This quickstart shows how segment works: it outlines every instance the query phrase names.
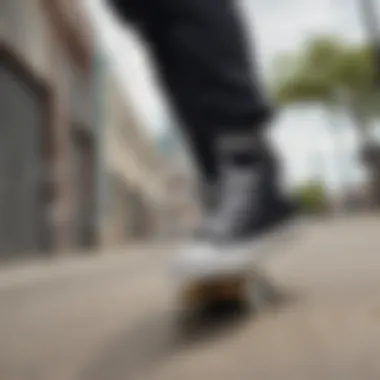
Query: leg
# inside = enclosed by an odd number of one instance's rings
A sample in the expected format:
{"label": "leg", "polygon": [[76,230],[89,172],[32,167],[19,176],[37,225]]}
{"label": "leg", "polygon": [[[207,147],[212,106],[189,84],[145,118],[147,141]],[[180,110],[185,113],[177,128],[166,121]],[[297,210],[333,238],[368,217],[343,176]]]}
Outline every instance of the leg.
{"label": "leg", "polygon": [[185,131],[189,138],[206,178],[215,176],[216,170],[214,141],[216,136],[223,130],[240,128],[244,130],[253,128],[269,115],[269,110],[262,97],[260,89],[255,86],[259,82],[253,75],[243,30],[232,0],[113,0],[122,14],[136,22],[153,52],[160,78],[184,124]]}
{"label": "leg", "polygon": [[251,70],[253,63],[250,59],[244,33],[233,0],[156,0],[152,6],[153,11],[145,30],[145,35],[153,50],[159,72],[172,99],[190,134],[208,140],[225,130],[251,130],[269,116],[270,111],[262,96],[263,92],[258,86],[258,81]]}
{"label": "leg", "polygon": [[[271,115],[271,110],[266,102],[258,80],[251,69],[254,63],[250,58],[247,40],[233,0],[117,0],[121,4],[134,2],[140,30],[151,48],[160,77],[184,125],[206,179],[216,180],[225,189],[211,229],[212,233],[224,237],[254,232],[271,218],[267,216],[269,207],[272,211],[277,203],[268,194],[273,194],[274,180],[272,174],[269,150],[261,137],[265,125]],[[231,213],[230,203],[235,204],[235,210]],[[238,224],[236,220],[243,220],[244,228]],[[252,193],[260,193],[253,201]],[[240,197],[240,202],[235,202],[232,198]],[[238,216],[243,212],[247,214],[245,218]],[[259,183],[253,179],[260,177]],[[258,203],[252,206],[249,202]],[[121,7],[122,12],[128,12]],[[231,185],[235,186],[232,192]]]}

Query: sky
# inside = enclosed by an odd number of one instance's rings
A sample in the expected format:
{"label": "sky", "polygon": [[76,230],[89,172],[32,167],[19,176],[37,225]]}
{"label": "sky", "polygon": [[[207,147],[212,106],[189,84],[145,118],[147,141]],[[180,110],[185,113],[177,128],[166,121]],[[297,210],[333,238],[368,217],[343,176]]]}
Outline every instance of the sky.
{"label": "sky", "polygon": [[[273,128],[273,139],[285,161],[285,178],[287,183],[292,186],[318,175],[332,192],[338,192],[349,183],[361,183],[366,177],[356,158],[358,148],[355,134],[349,121],[342,115],[338,115],[333,122],[338,126],[338,132],[333,132],[323,110],[314,108],[288,109],[277,119]],[[258,57],[262,74],[268,75],[275,57],[284,52],[294,51],[300,48],[311,36],[321,34],[335,34],[353,41],[361,41],[366,37],[357,11],[360,0],[237,0],[243,9],[244,18],[249,34],[252,38],[252,44]],[[150,133],[157,134],[163,131],[167,124],[167,104],[155,81],[154,70],[150,65],[149,54],[143,47],[143,42],[129,29],[122,25],[101,0],[87,0],[87,6],[96,24],[102,46],[125,91],[125,96],[134,106],[143,119],[143,124]]]}

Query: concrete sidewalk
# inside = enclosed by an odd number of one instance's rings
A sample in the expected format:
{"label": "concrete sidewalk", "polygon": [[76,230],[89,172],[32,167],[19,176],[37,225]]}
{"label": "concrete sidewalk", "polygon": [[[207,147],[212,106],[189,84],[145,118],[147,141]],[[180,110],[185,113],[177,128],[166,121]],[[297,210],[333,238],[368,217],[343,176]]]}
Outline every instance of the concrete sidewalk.
{"label": "concrete sidewalk", "polygon": [[285,245],[267,262],[268,279],[290,296],[262,310],[259,314],[244,317],[234,314],[232,318],[205,324],[192,334],[179,335],[173,287],[164,274],[166,263],[163,259],[168,252],[168,246],[156,245],[152,247],[128,249],[128,253],[109,250],[98,256],[66,258],[48,263],[36,263],[0,270],[0,380],[11,380],[179,380],[210,380],[210,374],[219,380],[243,379],[284,380],[378,380],[380,376],[380,304],[379,300],[380,278],[380,219],[369,216],[350,219],[321,220],[307,226],[295,241]]}
{"label": "concrete sidewalk", "polygon": [[174,249],[174,244],[166,243],[142,243],[140,244],[132,244],[119,247],[83,252],[73,252],[61,254],[57,257],[45,259],[37,258],[28,260],[16,261],[0,266],[0,291],[15,287],[26,286],[30,283],[40,283],[71,276],[93,274],[107,270],[107,268],[113,268],[119,264],[125,266],[135,266],[140,263],[145,265],[148,262],[162,262],[163,257]]}

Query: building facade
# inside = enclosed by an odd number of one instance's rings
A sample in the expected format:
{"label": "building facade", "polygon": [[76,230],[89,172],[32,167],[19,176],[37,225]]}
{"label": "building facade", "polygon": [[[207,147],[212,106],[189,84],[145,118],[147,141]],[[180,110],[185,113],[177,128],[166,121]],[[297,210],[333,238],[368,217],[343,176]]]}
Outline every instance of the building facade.
{"label": "building facade", "polygon": [[38,252],[47,253],[68,248],[88,247],[93,239],[92,225],[93,215],[93,144],[92,115],[93,111],[92,68],[93,43],[90,30],[85,17],[78,6],[78,2],[57,0],[3,0],[0,4],[0,85],[1,149],[0,230],[0,256],[11,257]]}
{"label": "building facade", "polygon": [[111,70],[107,76],[106,85],[107,103],[106,110],[104,144],[103,152],[105,160],[104,181],[105,206],[103,210],[104,230],[104,244],[122,244],[126,242],[145,241],[157,238],[160,234],[164,214],[162,208],[163,200],[166,195],[166,178],[162,160],[151,137],[145,131],[142,127],[138,113],[131,103],[116,74]]}
{"label": "building facade", "polygon": [[171,172],[153,140],[142,128],[142,121],[116,76],[102,60],[90,21],[77,0],[1,0],[0,6],[0,258],[16,258],[38,253],[48,255],[91,248],[96,245],[112,245],[135,241],[145,241],[168,235],[177,223],[178,212],[173,211],[171,176]]}

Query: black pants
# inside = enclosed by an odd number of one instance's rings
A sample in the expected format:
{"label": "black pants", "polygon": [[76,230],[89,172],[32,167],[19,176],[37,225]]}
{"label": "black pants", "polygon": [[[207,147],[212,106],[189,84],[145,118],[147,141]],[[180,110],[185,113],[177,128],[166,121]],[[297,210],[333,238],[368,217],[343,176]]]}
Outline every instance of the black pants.
{"label": "black pants", "polygon": [[236,8],[235,0],[109,0],[123,19],[133,23],[145,39],[152,51],[162,83],[170,96],[173,105],[185,128],[185,133],[189,138],[201,171],[207,180],[214,178],[217,172],[215,162],[215,137],[226,131],[244,131],[261,126],[271,114],[271,110],[264,98],[254,71],[254,62],[251,58],[243,27]]}

